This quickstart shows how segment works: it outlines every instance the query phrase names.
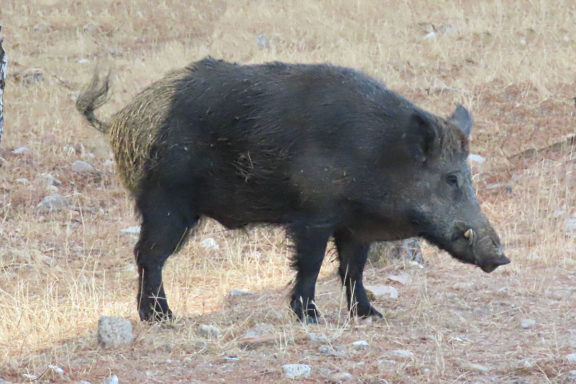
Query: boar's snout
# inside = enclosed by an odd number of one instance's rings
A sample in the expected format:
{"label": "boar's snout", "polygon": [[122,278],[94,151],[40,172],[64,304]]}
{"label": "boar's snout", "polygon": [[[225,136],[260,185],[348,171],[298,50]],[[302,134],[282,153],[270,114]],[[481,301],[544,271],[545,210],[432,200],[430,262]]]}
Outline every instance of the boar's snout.
{"label": "boar's snout", "polygon": [[472,250],[474,262],[477,265],[485,272],[489,273],[493,271],[498,267],[504,265],[509,264],[510,260],[504,255],[503,250],[498,237],[493,230],[488,230],[479,235],[473,228],[467,228],[462,235],[462,236],[468,243]]}

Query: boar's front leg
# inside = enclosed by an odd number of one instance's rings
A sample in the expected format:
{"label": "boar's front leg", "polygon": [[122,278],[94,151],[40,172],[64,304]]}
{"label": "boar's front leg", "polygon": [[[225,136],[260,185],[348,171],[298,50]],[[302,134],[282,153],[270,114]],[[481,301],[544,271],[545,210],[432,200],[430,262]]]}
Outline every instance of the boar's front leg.
{"label": "boar's front leg", "polygon": [[320,315],[317,309],[314,301],[316,281],[320,270],[325,253],[327,243],[331,234],[331,230],[325,227],[321,226],[299,224],[290,226],[290,232],[295,243],[296,253],[292,266],[297,272],[295,285],[292,292],[290,305],[292,309],[298,317],[300,321],[310,324],[317,324],[320,319]]}
{"label": "boar's front leg", "polygon": [[369,250],[370,244],[361,242],[355,239],[351,233],[347,230],[336,231],[334,236],[340,262],[339,269],[339,274],[346,289],[349,309],[351,314],[361,317],[367,317],[374,316],[382,319],[381,314],[371,306],[363,284],[363,272]]}

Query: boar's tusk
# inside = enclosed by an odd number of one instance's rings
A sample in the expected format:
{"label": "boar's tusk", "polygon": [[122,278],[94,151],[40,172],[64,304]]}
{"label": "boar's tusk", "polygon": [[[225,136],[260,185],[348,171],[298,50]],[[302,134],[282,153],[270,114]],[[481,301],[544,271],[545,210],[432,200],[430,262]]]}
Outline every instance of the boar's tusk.
{"label": "boar's tusk", "polygon": [[473,244],[475,238],[475,234],[474,230],[470,228],[464,234],[464,238],[466,238],[468,240],[469,244]]}

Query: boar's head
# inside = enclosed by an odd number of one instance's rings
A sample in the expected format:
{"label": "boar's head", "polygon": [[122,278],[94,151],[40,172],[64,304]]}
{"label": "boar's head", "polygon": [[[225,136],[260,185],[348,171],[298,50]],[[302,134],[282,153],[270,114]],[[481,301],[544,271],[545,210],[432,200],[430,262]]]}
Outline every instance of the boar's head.
{"label": "boar's head", "polygon": [[404,153],[409,159],[407,166],[410,170],[401,192],[402,209],[406,215],[413,232],[449,253],[458,260],[479,266],[484,272],[491,272],[499,266],[504,265],[510,262],[503,252],[499,237],[481,210],[473,188],[470,169],[467,163],[468,152],[468,141],[472,125],[472,120],[467,110],[459,105],[453,114],[446,120],[419,110],[414,112],[410,117],[408,128],[402,136],[404,145]]}

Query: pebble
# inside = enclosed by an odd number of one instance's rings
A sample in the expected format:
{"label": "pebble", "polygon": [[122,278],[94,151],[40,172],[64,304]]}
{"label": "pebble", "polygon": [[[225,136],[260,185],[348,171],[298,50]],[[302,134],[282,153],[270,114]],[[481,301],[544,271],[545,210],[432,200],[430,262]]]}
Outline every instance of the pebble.
{"label": "pebble", "polygon": [[119,380],[117,376],[115,375],[111,375],[102,381],[101,384],[119,384]]}
{"label": "pebble", "polygon": [[120,230],[121,233],[128,234],[133,234],[137,235],[140,234],[141,228],[140,226],[132,226]]}
{"label": "pebble", "polygon": [[564,230],[567,236],[576,237],[576,217],[569,217],[571,218],[566,219],[564,223]]}
{"label": "pebble", "polygon": [[16,148],[12,152],[13,154],[17,154],[18,155],[23,154],[29,151],[28,147],[24,146]]}
{"label": "pebble", "polygon": [[71,168],[74,172],[81,173],[97,173],[97,172],[94,167],[90,164],[84,161],[80,160],[77,160],[72,163]]}
{"label": "pebble", "polygon": [[57,187],[62,185],[62,182],[58,179],[49,173],[41,173],[35,178],[35,182],[37,185],[44,186],[55,186]]}
{"label": "pebble", "polygon": [[127,319],[116,317],[103,316],[99,318],[98,325],[98,334],[97,332],[98,343],[105,348],[114,348],[123,345],[127,345],[132,343],[133,339],[132,324]]}
{"label": "pebble", "polygon": [[401,358],[411,358],[415,355],[410,351],[406,350],[393,350],[392,353],[393,356]]}
{"label": "pebble", "polygon": [[208,338],[218,338],[222,335],[220,329],[214,326],[205,324],[200,324],[197,329],[197,333],[201,336]]}
{"label": "pebble", "polygon": [[521,327],[524,329],[529,329],[535,326],[536,322],[534,319],[522,319],[521,322]]}
{"label": "pebble", "polygon": [[452,289],[459,290],[465,290],[470,289],[474,287],[474,283],[470,282],[458,282],[460,283],[455,283],[452,287]]}
{"label": "pebble", "polygon": [[311,342],[330,343],[331,340],[325,334],[319,333],[310,333],[309,332],[308,337]]}
{"label": "pebble", "polygon": [[212,250],[218,250],[219,248],[219,246],[215,240],[216,239],[210,238],[206,238],[200,242],[200,246],[205,249]]}
{"label": "pebble", "polygon": [[38,210],[43,213],[60,211],[66,209],[67,209],[71,206],[68,200],[64,197],[60,195],[56,194],[57,195],[52,195],[44,197],[44,199],[36,206],[40,209]]}
{"label": "pebble", "polygon": [[309,365],[301,364],[286,364],[282,366],[282,371],[285,377],[291,379],[308,378],[311,373],[311,368]]}
{"label": "pebble", "polygon": [[565,356],[565,359],[570,363],[576,363],[576,353],[571,353],[573,354],[569,354]]}
{"label": "pebble", "polygon": [[468,157],[469,160],[473,162],[479,163],[481,164],[485,162],[486,160],[485,158],[479,155],[475,154],[470,154]]}
{"label": "pebble", "polygon": [[398,299],[399,295],[397,289],[391,286],[381,285],[377,285],[379,286],[367,286],[366,288],[371,291],[374,296],[379,297],[387,297],[393,299]]}
{"label": "pebble", "polygon": [[387,279],[392,281],[397,282],[403,285],[405,285],[409,283],[410,282],[410,278],[409,275],[402,273],[404,274],[396,275],[391,275],[387,276]]}
{"label": "pebble", "polygon": [[247,296],[254,295],[254,293],[249,291],[242,290],[236,289],[232,289],[229,295],[233,297],[240,296]]}
{"label": "pebble", "polygon": [[468,370],[472,370],[482,372],[487,372],[491,369],[483,365],[464,361],[462,361],[457,364],[463,369]]}
{"label": "pebble", "polygon": [[571,378],[576,378],[576,370],[571,370],[568,372],[568,376]]}
{"label": "pebble", "polygon": [[255,326],[247,330],[245,334],[244,333],[244,338],[255,338],[260,337],[266,334],[272,334],[275,332],[275,328],[273,325],[265,323],[260,323]]}
{"label": "pebble", "polygon": [[339,372],[335,374],[334,373],[331,377],[331,380],[335,382],[341,382],[354,380],[354,376],[351,374],[347,372]]}
{"label": "pebble", "polygon": [[365,349],[369,347],[369,345],[367,341],[363,340],[359,340],[352,343],[353,348],[358,350],[361,349]]}

